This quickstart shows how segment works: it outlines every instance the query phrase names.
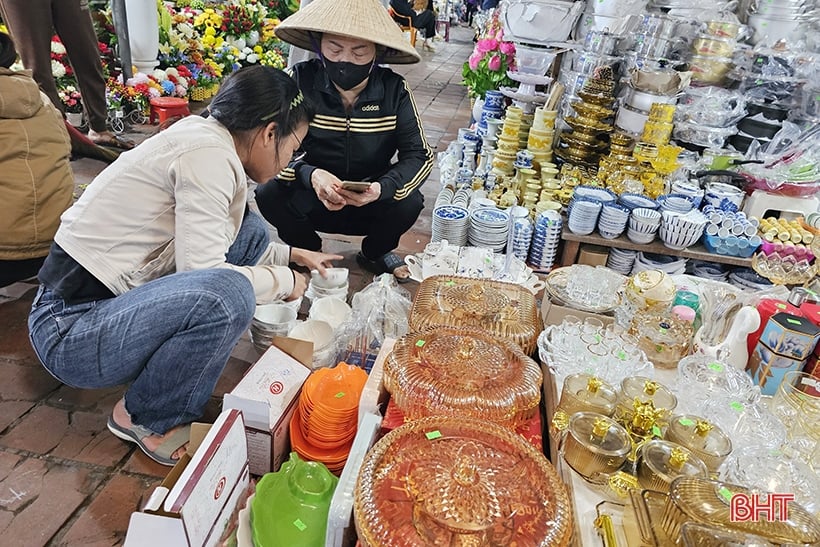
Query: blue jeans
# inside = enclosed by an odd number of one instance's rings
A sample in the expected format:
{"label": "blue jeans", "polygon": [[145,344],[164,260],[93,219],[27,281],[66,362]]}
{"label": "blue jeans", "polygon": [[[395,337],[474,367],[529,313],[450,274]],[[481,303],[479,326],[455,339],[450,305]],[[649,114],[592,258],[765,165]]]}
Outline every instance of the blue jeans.
{"label": "blue jeans", "polygon": [[[31,342],[39,358],[49,372],[66,385],[79,388],[99,388],[131,383],[125,394],[125,404],[133,422],[161,435],[178,425],[192,422],[201,416],[227,361],[239,338],[249,325],[255,310],[255,298],[251,282],[240,272],[216,268],[167,275],[113,298],[69,305],[42,285],[34,301],[28,322]],[[247,212],[237,237],[226,256],[227,261],[236,265],[254,265],[267,247],[269,240],[267,225],[257,214]]]}

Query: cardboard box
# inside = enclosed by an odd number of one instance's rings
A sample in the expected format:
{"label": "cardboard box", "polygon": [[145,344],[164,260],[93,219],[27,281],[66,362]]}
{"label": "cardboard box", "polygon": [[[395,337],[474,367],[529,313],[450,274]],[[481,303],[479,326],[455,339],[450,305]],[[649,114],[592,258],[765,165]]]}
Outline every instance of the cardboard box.
{"label": "cardboard box", "polygon": [[574,315],[583,321],[588,317],[594,317],[601,320],[605,327],[614,322],[615,317],[581,311],[551,302],[547,296],[544,296],[541,307],[541,315],[545,326],[558,324],[562,323],[566,315]]}
{"label": "cardboard box", "polygon": [[805,360],[800,360],[776,353],[761,341],[756,346],[754,351],[750,357],[748,365],[748,371],[754,382],[760,386],[761,393],[765,395],[774,395],[787,372],[795,370],[802,370],[805,364]]}
{"label": "cardboard box", "polygon": [[240,500],[244,499],[249,487],[248,457],[242,415],[238,410],[225,410],[211,427],[206,424],[193,424],[188,451],[151,495],[143,510],[132,513],[124,544],[125,547],[196,547],[217,545]]}
{"label": "cardboard box", "polygon": [[579,255],[576,263],[579,264],[594,266],[606,266],[609,253],[609,249],[599,246],[587,244],[581,245]]}
{"label": "cardboard box", "polygon": [[806,318],[782,312],[774,315],[769,319],[760,337],[759,343],[763,343],[774,352],[792,359],[801,360],[806,360],[815,348],[820,329]]}
{"label": "cardboard box", "polygon": [[[310,373],[309,367],[312,362],[312,344],[292,339],[277,338],[274,343],[247,372],[240,382],[231,392],[224,395],[223,409],[239,409],[244,415],[250,470],[251,474],[259,475],[278,470],[281,464],[288,456],[290,450],[289,431],[290,420],[298,405],[298,399],[303,385]],[[300,359],[291,356],[296,354]]]}

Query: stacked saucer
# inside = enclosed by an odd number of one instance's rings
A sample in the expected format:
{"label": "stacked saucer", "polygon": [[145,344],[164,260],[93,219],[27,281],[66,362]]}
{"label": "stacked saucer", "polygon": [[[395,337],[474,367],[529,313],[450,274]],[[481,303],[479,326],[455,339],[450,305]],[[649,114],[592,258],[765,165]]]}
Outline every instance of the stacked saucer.
{"label": "stacked saucer", "polygon": [[509,220],[510,216],[508,212],[493,208],[477,208],[470,215],[470,220],[468,232],[468,243],[475,246],[489,248],[496,252],[502,252],[507,242]]}
{"label": "stacked saucer", "polygon": [[453,196],[454,198],[455,191],[452,186],[446,186],[440,190],[436,198],[434,209],[440,206],[452,204]]}
{"label": "stacked saucer", "polygon": [[626,207],[612,202],[603,204],[598,222],[598,230],[601,236],[607,239],[614,239],[620,236],[625,229],[630,216],[630,210]]}
{"label": "stacked saucer", "polygon": [[737,268],[729,274],[728,279],[729,283],[746,291],[757,291],[771,288],[772,284],[769,280],[761,276],[750,268]]}
{"label": "stacked saucer", "polygon": [[727,281],[729,273],[727,269],[720,264],[716,263],[701,261],[691,261],[690,264],[692,273],[697,277],[716,281],[725,282]]}
{"label": "stacked saucer", "polygon": [[431,241],[435,242],[445,240],[456,246],[464,246],[467,242],[469,222],[469,213],[466,207],[462,207],[457,205],[442,205],[434,209],[433,213]]}
{"label": "stacked saucer", "polygon": [[624,193],[618,198],[618,203],[632,210],[636,208],[641,208],[658,209],[658,203],[654,200],[644,195],[632,193]]}
{"label": "stacked saucer", "polygon": [[637,253],[636,251],[627,250],[616,248],[611,248],[607,260],[606,267],[611,269],[623,275],[629,275],[631,274]]}
{"label": "stacked saucer", "polygon": [[317,461],[325,464],[331,472],[338,475],[343,469],[352,445],[357,429],[359,399],[368,377],[366,372],[361,368],[341,362],[336,367],[318,369],[310,375],[304,385],[299,398],[298,407],[290,422],[290,439],[293,450],[307,461]]}
{"label": "stacked saucer", "polygon": [[679,194],[670,194],[659,196],[657,201],[660,205],[661,212],[667,211],[684,214],[692,210],[694,207],[693,203],[687,195]]}
{"label": "stacked saucer", "polygon": [[451,204],[461,207],[467,208],[468,206],[473,192],[470,186],[463,186],[455,191]]}
{"label": "stacked saucer", "polygon": [[576,234],[583,235],[590,235],[595,229],[602,206],[602,202],[587,198],[576,196],[571,201],[568,208],[569,213],[568,218],[568,226],[570,231]]}
{"label": "stacked saucer", "polygon": [[534,228],[529,257],[529,265],[537,270],[546,271],[552,269],[560,240],[562,228],[562,220],[560,215],[557,211],[547,210],[537,215]]}

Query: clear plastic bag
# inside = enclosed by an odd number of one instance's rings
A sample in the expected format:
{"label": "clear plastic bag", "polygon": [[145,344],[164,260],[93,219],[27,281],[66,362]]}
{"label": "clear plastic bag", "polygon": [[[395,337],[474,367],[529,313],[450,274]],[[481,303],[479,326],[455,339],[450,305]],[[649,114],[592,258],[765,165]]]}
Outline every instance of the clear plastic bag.
{"label": "clear plastic bag", "polygon": [[369,372],[384,340],[388,338],[398,338],[407,333],[409,312],[412,303],[409,292],[398,284],[393,274],[381,274],[369,285],[352,297],[352,313],[348,320],[340,326],[337,336],[338,350],[337,360],[360,366]]}
{"label": "clear plastic bag", "polygon": [[735,90],[730,90],[717,87],[695,87],[687,89],[679,99],[675,118],[676,122],[688,122],[692,124],[723,128],[733,126],[747,114],[746,107],[746,102],[743,94]]}

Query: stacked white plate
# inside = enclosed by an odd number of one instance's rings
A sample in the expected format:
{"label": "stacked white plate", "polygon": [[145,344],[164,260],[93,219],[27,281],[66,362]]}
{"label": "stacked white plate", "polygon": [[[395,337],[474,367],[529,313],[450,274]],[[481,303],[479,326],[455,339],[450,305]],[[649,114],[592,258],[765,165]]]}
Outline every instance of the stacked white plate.
{"label": "stacked white plate", "polygon": [[627,250],[616,248],[611,248],[608,257],[606,265],[609,268],[623,275],[629,275],[631,274],[637,253],[636,251]]}
{"label": "stacked white plate", "polygon": [[447,186],[441,189],[439,193],[436,198],[434,209],[444,205],[452,204],[453,197],[455,192],[452,187]]}
{"label": "stacked white plate", "polygon": [[575,187],[573,194],[573,198],[581,197],[584,198],[588,198],[602,203],[617,202],[617,195],[611,191],[601,187],[584,185],[580,185]]}
{"label": "stacked white plate", "polygon": [[644,195],[632,193],[624,193],[618,198],[618,203],[632,210],[636,208],[658,209],[658,203],[654,200]]}
{"label": "stacked white plate", "polygon": [[682,258],[648,253],[638,252],[632,273],[633,275],[642,271],[655,270],[659,270],[663,271],[669,275],[677,275],[685,273],[687,258]]}
{"label": "stacked white plate", "polygon": [[562,220],[559,213],[553,210],[549,210],[538,214],[536,217],[529,257],[529,265],[537,270],[550,270],[553,266],[559,243],[561,238],[562,224]]}
{"label": "stacked white plate", "polygon": [[455,191],[451,204],[461,207],[467,208],[469,204],[472,194],[472,189],[468,186],[463,186]]}
{"label": "stacked white plate", "polygon": [[625,229],[630,216],[630,211],[627,207],[614,203],[604,203],[598,221],[598,230],[601,236],[607,239],[614,239],[621,235]]}
{"label": "stacked white plate", "polygon": [[661,212],[667,211],[685,214],[692,210],[694,207],[693,203],[688,196],[680,194],[670,194],[659,196],[657,201],[660,205]]}
{"label": "stacked white plate", "polygon": [[461,246],[466,245],[469,225],[469,213],[466,207],[454,205],[442,205],[434,209],[432,223],[432,235],[431,240],[434,242],[445,240],[456,246]]}
{"label": "stacked white plate", "polygon": [[588,198],[574,197],[568,208],[568,226],[571,232],[580,235],[589,235],[595,230],[600,212],[602,208],[602,203]]}
{"label": "stacked white plate", "polygon": [[495,208],[483,207],[474,210],[470,215],[470,219],[468,231],[468,243],[474,246],[490,248],[495,252],[501,252],[506,245],[507,241],[509,220],[510,216],[507,211],[501,210]]}

